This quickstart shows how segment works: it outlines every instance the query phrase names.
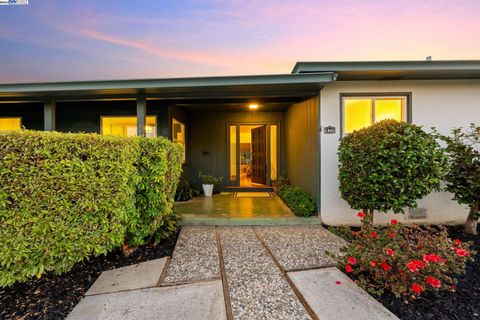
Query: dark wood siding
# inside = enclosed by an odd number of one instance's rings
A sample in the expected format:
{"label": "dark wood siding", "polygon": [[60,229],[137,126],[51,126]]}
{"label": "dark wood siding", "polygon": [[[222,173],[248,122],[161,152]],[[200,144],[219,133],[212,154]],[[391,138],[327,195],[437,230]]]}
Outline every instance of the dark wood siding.
{"label": "dark wood siding", "polygon": [[318,141],[319,137],[318,126],[318,97],[316,96],[299,103],[293,104],[286,112],[285,118],[286,122],[286,156],[287,174],[292,185],[300,187],[317,199],[319,198],[318,176],[320,167],[319,169]]}

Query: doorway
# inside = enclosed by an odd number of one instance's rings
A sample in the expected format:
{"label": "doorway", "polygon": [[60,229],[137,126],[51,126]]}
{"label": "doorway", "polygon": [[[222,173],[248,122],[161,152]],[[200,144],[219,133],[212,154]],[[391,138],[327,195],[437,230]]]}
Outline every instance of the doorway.
{"label": "doorway", "polygon": [[264,188],[268,186],[271,180],[276,179],[278,152],[278,139],[277,135],[278,129],[278,124],[240,124],[238,125],[230,125],[229,133],[230,149],[230,185],[245,188]]}

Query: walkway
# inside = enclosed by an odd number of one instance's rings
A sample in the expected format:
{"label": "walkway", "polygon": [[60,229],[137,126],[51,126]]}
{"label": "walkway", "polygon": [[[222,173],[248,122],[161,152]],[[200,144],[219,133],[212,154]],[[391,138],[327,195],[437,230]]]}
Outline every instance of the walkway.
{"label": "walkway", "polygon": [[87,293],[87,297],[72,311],[68,319],[233,319],[240,320],[273,319],[397,319],[394,315],[357,286],[345,275],[334,267],[334,262],[324,251],[338,252],[344,241],[320,226],[289,226],[285,227],[183,227],[170,262],[164,258],[125,268],[104,272]]}

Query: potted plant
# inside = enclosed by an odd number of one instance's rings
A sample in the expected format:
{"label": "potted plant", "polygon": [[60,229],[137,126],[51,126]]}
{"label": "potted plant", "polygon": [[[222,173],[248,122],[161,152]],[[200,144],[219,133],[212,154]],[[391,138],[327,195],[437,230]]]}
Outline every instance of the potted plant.
{"label": "potted plant", "polygon": [[201,172],[199,172],[199,177],[202,181],[202,185],[205,197],[211,197],[213,192],[214,185],[218,185],[223,179],[223,177],[217,177],[212,175],[204,174]]}

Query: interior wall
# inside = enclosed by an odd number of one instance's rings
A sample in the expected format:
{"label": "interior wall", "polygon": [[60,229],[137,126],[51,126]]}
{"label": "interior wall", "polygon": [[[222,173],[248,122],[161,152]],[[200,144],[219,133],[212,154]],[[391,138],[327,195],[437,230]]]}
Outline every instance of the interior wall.
{"label": "interior wall", "polygon": [[316,96],[294,104],[286,111],[285,117],[286,121],[286,155],[287,175],[292,185],[299,187],[318,200],[319,196],[319,183],[318,179],[319,169],[318,138],[319,140],[318,121],[318,110],[319,104],[318,97]]}
{"label": "interior wall", "polygon": [[283,134],[284,128],[284,112],[272,112],[249,111],[245,112],[188,112],[187,147],[187,160],[188,180],[193,183],[200,183],[198,176],[198,171],[223,177],[222,187],[228,184],[228,177],[229,166],[228,159],[229,151],[228,136],[227,132],[229,123],[259,124],[276,122],[280,122],[280,151],[279,172],[285,172],[284,149],[285,151]]}

